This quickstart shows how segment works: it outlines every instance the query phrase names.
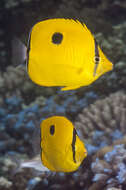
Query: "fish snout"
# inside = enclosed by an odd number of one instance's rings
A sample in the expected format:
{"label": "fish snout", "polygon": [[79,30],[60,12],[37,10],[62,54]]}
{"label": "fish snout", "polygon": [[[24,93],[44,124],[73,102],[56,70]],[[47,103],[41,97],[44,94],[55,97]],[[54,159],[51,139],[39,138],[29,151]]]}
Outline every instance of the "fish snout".
{"label": "fish snout", "polygon": [[112,61],[111,63],[108,59],[108,61],[104,61],[103,64],[99,65],[99,68],[97,73],[99,74],[97,75],[101,75],[105,73],[113,70],[113,66]]}

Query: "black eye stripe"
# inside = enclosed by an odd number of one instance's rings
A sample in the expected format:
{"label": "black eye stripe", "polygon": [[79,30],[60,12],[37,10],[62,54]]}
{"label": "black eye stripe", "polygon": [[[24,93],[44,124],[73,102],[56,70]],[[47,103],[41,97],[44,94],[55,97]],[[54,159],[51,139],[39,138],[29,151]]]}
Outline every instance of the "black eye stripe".
{"label": "black eye stripe", "polygon": [[52,42],[55,44],[60,44],[61,43],[63,38],[63,34],[61,33],[56,32],[56,34],[55,32],[52,36]]}
{"label": "black eye stripe", "polygon": [[94,38],[95,48],[95,57],[97,57],[98,59],[99,55],[98,44],[97,43],[95,39]]}
{"label": "black eye stripe", "polygon": [[56,126],[52,125],[50,127],[50,133],[52,136],[55,132],[55,127]]}
{"label": "black eye stripe", "polygon": [[95,63],[93,76],[97,75],[96,74],[97,68],[100,61],[99,50],[98,49],[98,45],[95,39],[94,40],[95,50],[95,54],[94,61]]}

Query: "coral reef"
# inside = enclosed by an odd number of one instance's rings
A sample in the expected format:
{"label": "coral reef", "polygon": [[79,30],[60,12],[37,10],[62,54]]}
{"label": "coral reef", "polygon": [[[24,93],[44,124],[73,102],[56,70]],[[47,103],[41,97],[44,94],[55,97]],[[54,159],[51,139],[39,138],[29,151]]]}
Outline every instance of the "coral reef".
{"label": "coral reef", "polygon": [[91,164],[91,168],[94,174],[92,181],[94,182],[91,188],[89,189],[94,189],[96,186],[101,188],[108,189],[114,187],[121,189],[125,189],[126,187],[126,165],[125,161],[126,157],[126,150],[124,144],[120,144],[122,145],[118,145],[114,146],[113,150],[105,154],[103,159],[96,158],[96,160]]}
{"label": "coral reef", "polygon": [[110,96],[103,99],[98,100],[89,106],[83,109],[82,113],[80,113],[76,119],[75,125],[83,139],[87,140],[87,143],[91,143],[94,146],[92,151],[96,151],[95,147],[102,147],[108,144],[110,144],[115,140],[119,138],[122,138],[125,133],[126,117],[126,94],[123,92],[119,91],[110,95]]}
{"label": "coral reef", "polygon": [[8,66],[6,72],[0,72],[0,86],[1,100],[3,95],[3,99],[11,97],[13,95],[15,95],[21,98],[23,98],[23,100],[25,104],[29,104],[31,102],[38,96],[42,95],[47,97],[51,95],[55,92],[55,88],[47,88],[41,87],[37,85],[34,84],[29,78],[27,74],[26,69],[24,66],[14,67],[12,66]]}
{"label": "coral reef", "polygon": [[4,153],[7,151],[18,151],[23,153],[27,152],[29,154],[33,153],[32,148],[32,138],[31,138],[35,131],[38,130],[38,134],[37,139],[39,136],[39,128],[41,120],[48,117],[52,115],[69,115],[69,118],[73,118],[76,113],[80,111],[83,107],[87,105],[89,99],[89,102],[94,100],[98,97],[94,95],[96,94],[87,93],[87,96],[85,93],[85,97],[81,99],[77,99],[75,95],[74,94],[67,98],[67,96],[61,95],[62,100],[58,101],[60,100],[54,96],[52,96],[42,102],[43,98],[42,97],[38,97],[35,102],[33,102],[28,106],[22,103],[22,99],[18,98],[15,96],[11,96],[10,98],[6,98],[4,101],[4,105],[0,110],[1,119],[0,120],[1,127],[0,128],[1,133],[0,134],[0,153]]}
{"label": "coral reef", "polygon": [[[88,156],[84,161],[80,168],[75,172],[67,174],[63,173],[47,172],[49,173],[38,173],[30,169],[25,168],[23,169],[15,170],[15,161],[10,157],[2,157],[0,162],[3,166],[0,170],[5,177],[4,181],[2,183],[6,180],[10,185],[9,190],[13,189],[14,190],[18,189],[18,190],[22,189],[35,190],[39,190],[43,188],[52,189],[62,189],[60,190],[68,189],[99,190],[103,189],[104,190],[125,190],[126,186],[126,165],[125,161],[126,157],[126,147],[125,149],[126,141],[126,136],[120,140],[122,141],[117,140],[110,146],[108,146],[98,151],[100,152],[93,155],[95,156]],[[20,162],[24,160],[23,155],[16,155],[15,153],[14,157],[17,157]],[[14,170],[11,170],[13,166]],[[11,180],[11,184],[9,183]],[[0,188],[2,190],[1,185]]]}
{"label": "coral reef", "polygon": [[0,126],[1,124],[0,131],[1,131],[0,136],[0,154],[4,154],[8,151],[15,151],[25,153],[27,152],[30,156],[33,153],[32,148],[32,134],[34,134],[35,130],[38,130],[38,138],[39,136],[39,128],[41,120],[52,115],[69,115],[69,118],[73,120],[74,116],[79,112],[86,106],[98,98],[98,95],[92,92],[88,92],[82,95],[77,95],[75,91],[69,92],[61,92],[57,90],[57,94],[55,96],[56,89],[40,87],[32,83],[27,76],[25,71],[23,67],[20,68],[8,67],[6,72],[1,75],[0,82],[0,87],[1,85],[0,91],[1,95],[0,100]]}
{"label": "coral reef", "polygon": [[[97,156],[101,154],[101,150],[99,154],[99,149],[111,143],[118,138],[122,138],[125,133],[126,96],[124,92],[120,91],[116,93],[111,94],[110,96],[103,99],[97,100],[98,96],[92,92],[85,93],[84,97],[83,95],[77,97],[75,92],[64,92],[58,91],[57,95],[49,96],[48,98],[40,96],[36,97],[35,101],[33,101],[28,105],[24,104],[24,101],[19,97],[10,95],[9,97],[4,99],[3,106],[1,106],[0,113],[1,116],[0,121],[1,125],[0,130],[1,131],[0,136],[0,154],[13,154],[15,158],[18,151],[23,157],[22,153],[27,153],[28,157],[32,157],[36,154],[34,150],[39,144],[39,131],[37,130],[36,136],[38,140],[38,144],[32,134],[36,131],[36,127],[40,125],[41,120],[50,115],[55,114],[59,114],[68,116],[77,120],[75,123],[78,133],[86,143],[89,155],[95,152]],[[28,188],[39,189],[43,187],[45,188],[48,187],[52,189],[59,188],[71,188],[71,189],[75,186],[80,188],[80,189],[84,188],[84,184],[89,187],[89,184],[95,183],[94,181],[90,181],[92,178],[89,181],[89,176],[93,176],[93,171],[90,167],[91,163],[90,156],[88,158],[88,164],[86,160],[85,163],[87,163],[86,168],[82,166],[78,172],[73,174],[69,174],[69,180],[66,175],[62,175],[58,174],[53,177],[49,177],[45,174],[43,174],[43,178],[35,178],[32,170],[23,169],[23,171],[15,174],[17,179],[16,183],[13,182],[13,189],[19,189],[27,187]],[[6,156],[2,159],[5,161],[6,167],[0,171],[7,181],[11,181],[15,180],[10,174],[9,176],[6,174],[11,172],[13,166],[15,169],[14,163],[8,159],[4,159],[8,156]],[[77,118],[75,117],[79,111],[80,112],[82,108],[84,108],[82,113],[79,114]],[[67,186],[68,182],[66,184],[67,179],[70,183],[69,187]],[[19,185],[21,180],[23,186]],[[101,176],[105,177],[105,173]],[[6,164],[10,162],[10,165]],[[91,103],[95,101],[92,105]],[[91,105],[87,107],[90,103]],[[33,143],[34,139],[36,141]],[[38,147],[38,152],[40,151]],[[28,172],[26,176],[26,171]],[[54,182],[53,184],[52,179]]]}

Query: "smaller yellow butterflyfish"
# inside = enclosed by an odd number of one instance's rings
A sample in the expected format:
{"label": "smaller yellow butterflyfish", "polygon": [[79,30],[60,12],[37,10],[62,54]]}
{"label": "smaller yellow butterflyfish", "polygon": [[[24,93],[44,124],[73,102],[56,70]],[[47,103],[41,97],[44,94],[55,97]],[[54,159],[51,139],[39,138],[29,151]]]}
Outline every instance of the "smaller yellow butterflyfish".
{"label": "smaller yellow butterflyfish", "polygon": [[52,116],[42,121],[41,126],[41,156],[42,164],[50,170],[52,171],[61,172],[71,172],[77,170],[77,169],[80,165],[85,157],[87,156],[87,152],[85,147],[83,143],[78,136],[76,131],[72,123],[66,118],[62,116]]}
{"label": "smaller yellow butterflyfish", "polygon": [[82,86],[88,86],[100,77],[100,76],[109,71],[113,69],[113,64],[108,60],[98,45],[95,39],[89,30],[84,23],[80,23],[78,20],[58,18],[59,19],[50,19],[39,22],[33,26],[30,35],[28,43],[27,52],[27,68],[28,74],[33,82],[37,83],[38,85],[45,86],[56,86],[65,87],[60,90],[71,90],[76,89]]}

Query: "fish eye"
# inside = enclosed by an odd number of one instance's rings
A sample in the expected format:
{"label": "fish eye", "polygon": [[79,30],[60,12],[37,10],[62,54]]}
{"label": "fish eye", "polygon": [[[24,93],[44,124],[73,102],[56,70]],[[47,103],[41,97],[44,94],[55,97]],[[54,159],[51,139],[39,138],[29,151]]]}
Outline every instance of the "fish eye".
{"label": "fish eye", "polygon": [[96,56],[95,56],[94,60],[96,63],[100,61],[100,57]]}
{"label": "fish eye", "polygon": [[52,36],[52,42],[55,44],[60,44],[63,38],[63,34],[61,33],[56,32],[56,34],[55,32]]}
{"label": "fish eye", "polygon": [[53,135],[54,135],[55,130],[55,126],[53,125],[51,125],[50,128],[50,134]]}

